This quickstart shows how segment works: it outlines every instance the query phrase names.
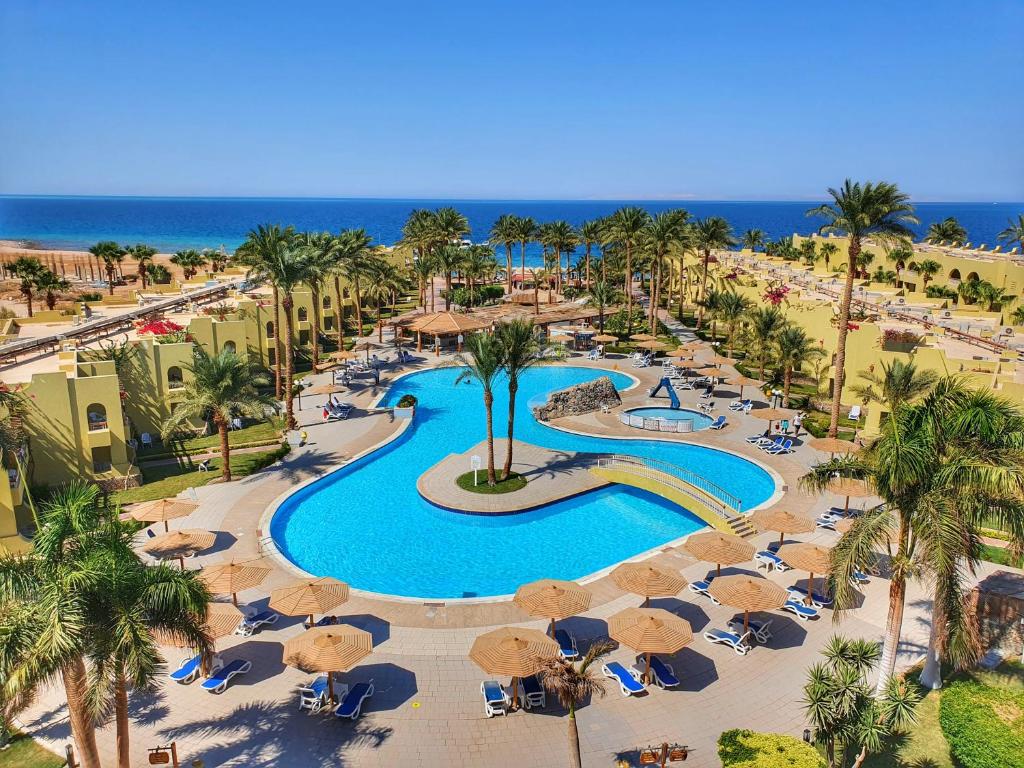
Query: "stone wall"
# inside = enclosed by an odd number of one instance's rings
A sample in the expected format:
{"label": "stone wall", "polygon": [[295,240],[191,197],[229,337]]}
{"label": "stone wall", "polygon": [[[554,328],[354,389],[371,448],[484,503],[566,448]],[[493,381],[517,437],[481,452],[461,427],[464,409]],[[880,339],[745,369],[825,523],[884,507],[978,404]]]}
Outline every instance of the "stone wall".
{"label": "stone wall", "polygon": [[580,415],[599,410],[606,406],[612,408],[621,404],[621,399],[611,379],[607,375],[592,381],[582,383],[550,394],[547,404],[534,409],[534,415],[540,422],[567,416]]}

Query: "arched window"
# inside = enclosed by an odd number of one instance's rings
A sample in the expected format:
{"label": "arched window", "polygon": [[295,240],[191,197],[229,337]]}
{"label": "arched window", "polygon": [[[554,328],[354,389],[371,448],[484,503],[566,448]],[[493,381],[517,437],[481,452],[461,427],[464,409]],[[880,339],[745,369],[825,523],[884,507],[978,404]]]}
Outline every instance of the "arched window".
{"label": "arched window", "polygon": [[86,410],[89,431],[94,431],[108,428],[107,414],[105,406],[99,403],[93,403],[88,406]]}
{"label": "arched window", "polygon": [[949,274],[949,278],[955,280],[961,280],[961,275],[959,269],[953,269]]}
{"label": "arched window", "polygon": [[266,335],[269,340],[275,337],[275,330],[273,321],[268,321],[266,324]]}
{"label": "arched window", "polygon": [[223,351],[228,352],[235,354],[237,350],[236,349],[236,345],[234,341],[229,340],[224,343],[223,347]]}
{"label": "arched window", "polygon": [[918,268],[918,267],[917,263],[912,261],[907,265],[907,269],[910,271],[916,272]]}
{"label": "arched window", "polygon": [[331,297],[328,295],[324,295],[322,303],[324,310],[329,310],[332,305]]}
{"label": "arched window", "polygon": [[980,279],[978,273],[974,272],[972,272],[968,274],[967,279],[968,282],[978,281]]}
{"label": "arched window", "polygon": [[177,366],[171,366],[168,370],[167,374],[168,382],[168,387],[171,389],[176,389],[184,387],[182,369]]}
{"label": "arched window", "polygon": [[297,311],[297,318],[299,322],[303,322],[308,320],[308,310],[304,307],[299,307]]}

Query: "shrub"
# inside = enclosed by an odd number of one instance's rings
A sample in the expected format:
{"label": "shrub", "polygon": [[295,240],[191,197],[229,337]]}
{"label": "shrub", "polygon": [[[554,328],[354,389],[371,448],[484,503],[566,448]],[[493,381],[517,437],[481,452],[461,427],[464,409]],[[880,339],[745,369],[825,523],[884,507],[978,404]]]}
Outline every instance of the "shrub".
{"label": "shrub", "polygon": [[949,743],[952,755],[963,768],[987,768],[994,765],[1003,768],[1024,768],[1024,691],[996,687],[971,679],[954,682],[942,692],[939,716],[941,728]]}
{"label": "shrub", "polygon": [[893,328],[886,328],[883,334],[883,344],[919,344],[923,336],[911,330],[905,330]]}
{"label": "shrub", "polygon": [[102,300],[103,296],[100,292],[84,292],[79,295],[77,300],[83,302],[96,302]]}
{"label": "shrub", "polygon": [[171,280],[171,275],[168,269],[164,265],[151,263],[147,265],[146,271],[152,282],[158,284],[168,284]]}
{"label": "shrub", "polygon": [[[621,335],[626,333],[627,327],[627,317],[626,310],[622,309],[607,317],[605,323],[605,331],[610,334],[615,335]],[[632,314],[631,333],[639,333],[647,331],[647,326],[643,311],[635,308]]]}
{"label": "shrub", "polygon": [[416,397],[410,394],[404,394],[399,400],[396,407],[405,408],[415,407],[418,401]]}
{"label": "shrub", "polygon": [[791,736],[768,733],[760,733],[742,729],[734,729],[721,733],[718,742],[718,756],[724,768],[825,768],[826,764],[823,758],[809,745]]}

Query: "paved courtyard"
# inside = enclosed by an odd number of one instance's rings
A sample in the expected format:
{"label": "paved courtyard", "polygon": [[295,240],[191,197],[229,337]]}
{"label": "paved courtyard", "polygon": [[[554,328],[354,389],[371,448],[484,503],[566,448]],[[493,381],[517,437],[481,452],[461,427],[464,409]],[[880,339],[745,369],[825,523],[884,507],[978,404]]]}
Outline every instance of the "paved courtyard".
{"label": "paved courtyard", "polygon": [[[201,757],[207,766],[518,766],[564,765],[566,758],[566,713],[550,699],[547,708],[486,719],[478,686],[487,676],[467,657],[473,640],[489,628],[510,624],[544,629],[544,620],[530,620],[508,600],[481,602],[395,600],[355,591],[338,611],[343,620],[372,632],[375,649],[365,662],[337,679],[349,683],[373,679],[375,692],[357,723],[298,713],[296,687],[312,677],[282,664],[281,642],[302,632],[301,619],[286,618],[249,638],[230,637],[217,642],[223,659],[248,658],[254,667],[220,695],[166,682],[154,692],[132,694],[133,762],[144,764],[146,749],[175,740],[185,761]],[[685,743],[692,749],[689,765],[716,766],[715,742],[722,729],[741,727],[799,735],[806,726],[800,702],[804,672],[832,633],[880,639],[886,615],[888,582],[876,577],[863,588],[863,604],[844,613],[837,627],[828,611],[818,621],[800,622],[789,614],[773,613],[774,640],[744,657],[698,636],[706,627],[723,627],[735,612],[684,590],[677,597],[652,600],[652,605],[673,611],[692,623],[694,644],[669,659],[683,682],[680,689],[624,698],[611,683],[606,696],[591,701],[578,715],[585,766],[610,766],[623,757],[636,763],[636,748],[664,741]],[[275,570],[259,588],[239,594],[239,601],[262,608],[271,590],[296,579],[296,573],[269,551],[266,540],[267,510],[300,484],[342,464],[395,435],[405,424],[368,410],[396,374],[389,371],[376,386],[370,378],[345,397],[358,407],[347,421],[322,424],[320,402],[306,397],[299,415],[310,442],[264,472],[230,484],[199,488],[200,509],[177,526],[219,531],[215,549],[189,562],[192,568],[226,559],[258,559]],[[718,402],[731,424],[720,432],[660,436],[699,442],[753,458],[774,471],[784,494],[776,506],[809,515],[842,500],[832,497],[813,498],[799,491],[796,482],[808,464],[822,458],[802,443],[791,457],[769,457],[745,444],[743,437],[764,430],[764,422],[725,411],[728,388],[723,386]],[[586,580],[594,598],[590,612],[561,622],[582,645],[607,634],[606,617],[642,599],[619,590],[606,575]],[[53,689],[21,718],[35,736],[58,751],[70,740],[62,692]],[[904,667],[920,655],[927,637],[928,600],[918,585],[911,585],[899,663]],[[660,375],[655,369],[633,370],[623,358],[589,363],[573,357],[571,364],[618,368],[637,377],[641,385],[625,393],[623,408],[647,403],[646,391]],[[669,545],[647,555],[652,561],[678,569],[692,582],[713,569]],[[604,434],[635,437],[612,412],[564,420],[559,426]],[[108,726],[100,732],[104,759],[113,762],[113,731]],[[831,545],[838,534],[821,531],[797,539]],[[806,578],[791,571],[767,576],[785,586]],[[633,663],[633,652],[622,646],[608,658]],[[766,532],[753,540],[762,547],[778,535]],[[683,392],[683,405],[695,405],[697,392]],[[170,650],[167,660],[174,665],[183,654]],[[723,574],[755,569],[725,568]]]}

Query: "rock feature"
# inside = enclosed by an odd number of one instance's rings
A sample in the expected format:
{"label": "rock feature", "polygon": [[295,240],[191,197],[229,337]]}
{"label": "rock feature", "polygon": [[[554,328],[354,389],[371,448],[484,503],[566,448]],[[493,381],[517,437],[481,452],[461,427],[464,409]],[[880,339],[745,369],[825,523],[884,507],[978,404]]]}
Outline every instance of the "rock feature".
{"label": "rock feature", "polygon": [[567,416],[581,415],[599,410],[605,407],[615,407],[621,404],[621,399],[611,379],[605,375],[595,380],[583,383],[551,393],[546,404],[534,409],[534,415],[540,422]]}

